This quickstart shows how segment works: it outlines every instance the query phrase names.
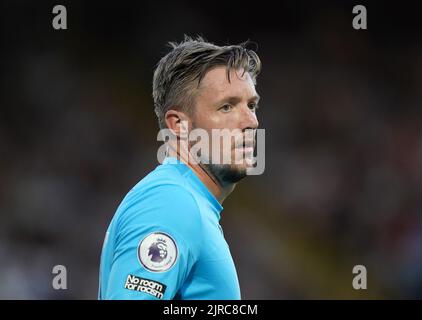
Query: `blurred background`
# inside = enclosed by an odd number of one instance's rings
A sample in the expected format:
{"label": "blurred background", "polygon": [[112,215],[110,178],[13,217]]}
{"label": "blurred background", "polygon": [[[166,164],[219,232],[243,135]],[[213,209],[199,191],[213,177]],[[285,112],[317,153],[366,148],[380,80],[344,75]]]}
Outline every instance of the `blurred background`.
{"label": "blurred background", "polygon": [[[257,88],[262,98],[258,114],[261,128],[266,128],[266,169],[265,174],[244,179],[225,203],[221,222],[238,270],[243,299],[339,299],[422,298],[422,26],[421,11],[405,1],[393,5],[362,1],[278,1],[274,3],[257,2],[112,1],[6,1],[0,4],[1,41],[0,166],[0,299],[96,299],[100,253],[105,231],[120,201],[133,186],[157,165],[157,125],[151,97],[151,82],[155,63],[168,52],[167,41],[181,41],[184,35],[200,35],[219,45],[240,43],[248,39],[255,42],[263,65]],[[52,267],[59,264],[67,266],[68,290],[52,290]],[[52,29],[52,9],[57,3],[67,6],[68,30]],[[354,30],[352,8],[358,4],[364,4],[368,11],[368,30]],[[368,290],[354,290],[352,269],[354,265],[365,265],[368,273]]]}

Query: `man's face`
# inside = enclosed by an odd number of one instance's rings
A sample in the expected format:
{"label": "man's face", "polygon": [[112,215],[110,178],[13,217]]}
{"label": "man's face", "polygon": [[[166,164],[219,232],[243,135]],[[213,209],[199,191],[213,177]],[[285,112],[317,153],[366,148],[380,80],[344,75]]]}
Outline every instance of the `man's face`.
{"label": "man's face", "polygon": [[[230,75],[230,83],[228,80],[226,67],[222,66],[213,69],[206,73],[202,80],[195,99],[195,103],[193,112],[191,116],[191,129],[200,128],[204,129],[208,132],[210,139],[210,143],[212,146],[212,129],[228,129],[237,134],[237,139],[232,139],[230,151],[231,164],[212,164],[212,158],[210,164],[205,165],[210,172],[216,177],[223,186],[230,183],[234,183],[246,176],[246,169],[251,164],[244,160],[239,163],[235,163],[235,159],[240,155],[244,158],[253,157],[254,135],[247,135],[248,139],[245,139],[245,129],[251,129],[255,130],[258,126],[258,122],[256,114],[256,109],[259,98],[250,74],[241,70],[231,70]],[[220,153],[228,152],[223,150],[224,145],[220,139]]]}

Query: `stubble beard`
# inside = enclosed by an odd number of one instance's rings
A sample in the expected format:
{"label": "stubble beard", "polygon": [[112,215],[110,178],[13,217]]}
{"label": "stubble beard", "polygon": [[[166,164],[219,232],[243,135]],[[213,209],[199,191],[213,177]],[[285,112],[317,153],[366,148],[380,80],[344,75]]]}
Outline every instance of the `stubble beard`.
{"label": "stubble beard", "polygon": [[[207,159],[207,161],[200,161],[199,165],[210,175],[223,187],[228,185],[237,183],[243,179],[247,176],[247,170],[245,165],[235,164],[226,164],[212,163],[212,159]],[[192,123],[192,129],[195,129],[197,127]]]}

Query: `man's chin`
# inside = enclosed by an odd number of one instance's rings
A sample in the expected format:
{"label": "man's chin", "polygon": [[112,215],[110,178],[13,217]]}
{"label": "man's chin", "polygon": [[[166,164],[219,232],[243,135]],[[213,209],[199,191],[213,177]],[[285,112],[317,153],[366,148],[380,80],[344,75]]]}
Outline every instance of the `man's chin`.
{"label": "man's chin", "polygon": [[247,176],[247,165],[229,164],[208,164],[207,167],[210,172],[218,179],[219,183],[223,186],[230,184],[236,183],[238,182]]}

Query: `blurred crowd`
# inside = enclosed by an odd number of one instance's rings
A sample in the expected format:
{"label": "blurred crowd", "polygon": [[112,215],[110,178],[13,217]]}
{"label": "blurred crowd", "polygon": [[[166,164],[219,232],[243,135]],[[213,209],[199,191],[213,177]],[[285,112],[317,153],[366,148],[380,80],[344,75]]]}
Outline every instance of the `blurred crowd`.
{"label": "blurred crowd", "polygon": [[[244,179],[225,203],[221,222],[238,270],[243,299],[422,298],[422,46],[419,29],[406,23],[404,29],[380,28],[369,22],[367,31],[355,31],[351,25],[351,8],[332,4],[306,10],[289,0],[284,5],[286,19],[280,22],[270,8],[258,10],[269,14],[252,25],[230,24],[232,6],[222,14],[216,8],[205,8],[193,3],[188,5],[138,4],[130,8],[109,4],[98,6],[85,4],[69,5],[69,30],[57,32],[39,22],[50,17],[49,7],[34,7],[25,25],[11,27],[12,19],[6,10],[2,10],[2,42],[6,43],[1,63],[0,170],[0,299],[95,299],[97,295],[99,258],[106,229],[119,203],[130,188],[157,165],[156,153],[160,144],[156,140],[158,129],[151,98],[151,81],[155,63],[169,50],[166,41],[182,40],[184,34],[201,34],[216,45],[254,40],[263,65],[256,89],[262,97],[258,114],[261,128],[266,129],[266,170],[263,175]],[[54,290],[51,285],[54,265],[66,265],[68,290]],[[368,290],[354,290],[352,270],[355,265],[367,266]],[[10,10],[16,10],[24,4],[10,4]],[[165,20],[169,28],[158,22]]]}

